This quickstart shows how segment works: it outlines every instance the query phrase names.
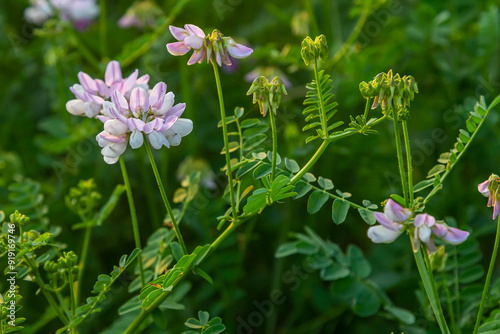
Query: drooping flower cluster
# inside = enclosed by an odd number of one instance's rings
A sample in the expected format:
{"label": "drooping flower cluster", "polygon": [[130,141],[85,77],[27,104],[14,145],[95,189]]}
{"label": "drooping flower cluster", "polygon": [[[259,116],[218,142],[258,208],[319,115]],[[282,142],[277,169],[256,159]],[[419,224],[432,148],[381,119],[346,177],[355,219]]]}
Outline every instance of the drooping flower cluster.
{"label": "drooping flower cluster", "polygon": [[408,230],[412,242],[413,250],[417,253],[421,243],[425,244],[429,252],[434,252],[436,249],[434,241],[434,237],[442,239],[454,245],[464,242],[470,233],[447,225],[444,221],[436,222],[435,218],[425,213],[414,216],[412,212],[408,209],[403,207],[391,199],[389,199],[384,208],[384,213],[376,212],[374,214],[377,221],[380,225],[373,226],[368,229],[368,236],[374,243],[388,243],[392,242],[400,236],[404,231]]}
{"label": "drooping flower cluster", "polygon": [[186,24],[184,29],[173,26],[169,27],[171,33],[179,42],[169,43],[166,45],[168,52],[175,56],[183,55],[194,49],[194,51],[188,62],[188,66],[197,63],[201,63],[206,59],[208,63],[212,58],[213,54],[216,62],[221,67],[223,63],[228,66],[233,65],[229,56],[238,59],[247,58],[253,51],[252,49],[237,43],[230,37],[226,37],[217,30],[214,30],[211,35],[206,35],[201,28],[191,24]]}
{"label": "drooping flower cluster", "polygon": [[157,20],[163,13],[161,9],[152,1],[146,0],[141,0],[133,3],[131,7],[128,8],[124,16],[122,16],[118,22],[118,26],[122,28],[136,27],[142,29],[148,27],[155,27]]}
{"label": "drooping flower cluster", "polygon": [[25,19],[29,22],[38,25],[43,25],[45,22],[56,14],[58,14],[61,20],[64,21],[71,22],[77,31],[86,29],[99,14],[100,9],[95,0],[32,0],[29,7],[25,8],[24,15]]}
{"label": "drooping flower cluster", "polygon": [[498,217],[500,210],[500,195],[499,193],[500,177],[494,174],[492,174],[487,180],[483,182],[478,185],[478,191],[483,195],[488,198],[488,202],[487,207],[493,207],[493,219],[496,219]]}
{"label": "drooping flower cluster", "polygon": [[66,106],[71,114],[97,118],[104,123],[104,131],[98,134],[96,138],[106,163],[115,164],[126,149],[128,142],[133,149],[141,147],[145,136],[153,148],[159,149],[163,146],[167,147],[180,145],[181,139],[192,131],[193,125],[191,120],[180,117],[185,109],[185,103],[174,104],[174,94],[167,91],[167,86],[164,82],[157,83],[151,91],[148,86],[149,76],[145,75],[139,78],[137,69],[127,78],[123,79],[119,63],[111,60],[106,69],[105,80],[92,79],[88,74],[81,72],[77,75],[81,84],[75,84],[70,88],[77,98],[69,101]]}
{"label": "drooping flower cluster", "polygon": [[77,73],[80,84],[74,84],[70,89],[77,98],[67,102],[66,107],[71,114],[81,116],[86,116],[92,118],[103,112],[102,107],[103,103],[111,98],[115,91],[119,92],[129,100],[132,89],[136,87],[141,87],[148,90],[149,75],[144,75],[138,78],[138,70],[136,69],[131,75],[124,79],[118,62],[113,60],[108,63],[105,73],[105,80],[91,78],[88,74],[81,72]]}
{"label": "drooping flower cluster", "polygon": [[380,105],[385,113],[393,107],[398,111],[402,108],[406,108],[414,98],[415,93],[418,93],[418,88],[416,80],[411,75],[401,77],[397,72],[394,76],[392,70],[386,73],[380,73],[371,81],[369,83],[361,82],[359,86],[361,94],[366,98],[374,98],[372,109],[376,108]]}
{"label": "drooping flower cluster", "polygon": [[253,94],[253,104],[258,103],[261,114],[265,117],[270,106],[275,115],[280,104],[282,95],[288,95],[283,82],[279,77],[275,77],[270,83],[267,78],[263,76],[258,76],[253,82],[250,88],[247,93],[247,95]]}
{"label": "drooping flower cluster", "polygon": [[326,59],[328,56],[328,49],[326,37],[323,35],[321,35],[316,37],[314,41],[308,36],[301,42],[301,56],[305,64],[308,65],[316,59]]}

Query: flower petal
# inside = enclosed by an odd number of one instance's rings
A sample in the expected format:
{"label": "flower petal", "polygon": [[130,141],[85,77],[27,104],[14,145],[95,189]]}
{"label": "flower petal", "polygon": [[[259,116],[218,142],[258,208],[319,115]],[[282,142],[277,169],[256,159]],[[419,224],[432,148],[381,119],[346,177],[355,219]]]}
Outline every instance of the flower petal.
{"label": "flower petal", "polygon": [[169,28],[170,31],[174,38],[175,38],[179,41],[183,41],[185,38],[189,36],[189,33],[184,29],[170,25]]}
{"label": "flower petal", "polygon": [[419,231],[418,232],[418,237],[421,241],[425,243],[429,242],[432,232],[430,227],[426,225],[423,225],[415,230]]}
{"label": "flower petal", "polygon": [[115,60],[111,60],[108,64],[106,68],[105,75],[105,82],[108,87],[111,87],[113,84],[120,83],[124,80],[123,79],[122,74],[119,62]]}
{"label": "flower petal", "polygon": [[193,127],[193,122],[189,119],[183,118],[179,118],[171,127],[170,129],[178,134],[182,137],[186,136],[187,135],[192,131]]}
{"label": "flower petal", "polygon": [[71,88],[70,86],[70,91],[79,99],[83,100],[83,101],[87,102],[87,98],[85,94],[86,93],[84,89],[81,85],[77,84],[74,84]]}
{"label": "flower petal", "polygon": [[169,118],[167,117],[175,116],[180,117],[183,113],[186,107],[186,104],[184,103],[181,103],[177,104],[168,110],[169,111],[165,113],[164,118]]}
{"label": "flower petal", "polygon": [[112,158],[105,156],[104,155],[103,160],[108,164],[115,164],[119,159],[119,157]]}
{"label": "flower petal", "polygon": [[147,134],[151,133],[154,130],[158,130],[162,128],[164,121],[164,120],[159,118],[155,118],[155,119],[149,122],[144,125],[143,132]]}
{"label": "flower petal", "polygon": [[84,108],[86,116],[90,118],[93,118],[100,113],[101,107],[100,105],[93,102],[85,102],[84,104]]}
{"label": "flower petal", "polygon": [[430,227],[434,226],[435,222],[435,218],[432,216],[425,213],[423,214],[418,214],[415,218],[415,219],[414,223],[415,227],[419,228],[423,226],[427,226]]}
{"label": "flower petal", "polygon": [[77,116],[81,116],[85,115],[84,103],[86,103],[80,99],[71,99],[73,100],[69,100],[66,104],[66,108],[68,112],[72,114]]}
{"label": "flower petal", "polygon": [[488,187],[489,183],[489,179],[483,182],[478,185],[478,190],[483,196],[488,197],[490,193]]}
{"label": "flower petal", "polygon": [[401,232],[391,230],[381,225],[376,225],[378,226],[373,226],[369,228],[367,234],[371,241],[375,243],[389,243],[394,241],[401,233]]}
{"label": "flower petal", "polygon": [[161,148],[164,144],[167,148],[171,146],[170,145],[167,139],[163,135],[156,131],[153,131],[148,135],[148,139],[151,144],[152,147],[156,149],[161,149]]}
{"label": "flower petal", "polygon": [[184,44],[190,48],[196,50],[197,50],[201,49],[204,43],[203,44],[204,39],[193,35],[188,37],[184,40]]}
{"label": "flower petal", "polygon": [[144,140],[142,132],[138,131],[139,130],[134,130],[131,135],[129,140],[130,144],[130,146],[134,149],[136,149],[142,146]]}
{"label": "flower petal", "polygon": [[403,222],[407,220],[410,216],[412,211],[408,210],[410,209],[404,208],[393,200],[389,199],[386,204],[384,208],[384,212],[387,217],[391,220],[395,222]]}
{"label": "flower petal", "polygon": [[108,145],[101,150],[102,155],[107,157],[114,158],[118,157],[125,151],[126,147],[126,142],[120,142],[118,143],[113,143]]}
{"label": "flower petal", "polygon": [[129,106],[128,102],[121,92],[120,93],[117,89],[113,94],[111,98],[111,99],[115,106],[117,110],[118,111],[123,114],[124,112],[128,112],[129,110]]}
{"label": "flower petal", "polygon": [[174,56],[180,56],[185,54],[190,51],[190,48],[183,43],[185,42],[175,42],[173,43],[169,43],[166,45],[168,52]]}
{"label": "flower petal", "polygon": [[128,130],[128,126],[117,119],[112,119],[104,123],[104,130],[111,134],[112,135],[119,136],[125,134]]}
{"label": "flower petal", "polygon": [[205,36],[205,34],[202,29],[195,25],[191,24],[187,24],[184,26],[189,34],[190,35],[194,35],[203,39]]}
{"label": "flower petal", "polygon": [[435,236],[439,238],[443,238],[448,234],[448,230],[444,225],[437,223],[432,227],[432,231]]}
{"label": "flower petal", "polygon": [[231,37],[227,37],[229,38],[226,38],[227,46],[227,50],[231,56],[237,59],[240,59],[248,57],[253,51],[254,50],[241,44],[236,43]]}
{"label": "flower petal", "polygon": [[197,63],[198,62],[203,61],[203,57],[205,53],[206,54],[203,49],[199,49],[201,50],[195,50],[192,55],[188,61],[187,65],[192,65]]}
{"label": "flower petal", "polygon": [[445,240],[451,244],[456,245],[461,243],[465,241],[469,235],[469,232],[458,229],[453,227],[448,227],[449,231],[447,235],[444,237],[444,241]]}
{"label": "flower petal", "polygon": [[128,118],[127,120],[127,124],[130,130],[133,131],[137,131],[135,130],[142,131],[144,130],[145,123],[142,120],[135,118]]}
{"label": "flower petal", "polygon": [[374,212],[375,219],[382,225],[389,229],[393,230],[394,231],[399,231],[403,228],[402,224],[396,223],[387,218],[388,217],[384,214],[380,212]]}
{"label": "flower petal", "polygon": [[164,82],[160,82],[155,85],[150,94],[149,99],[149,103],[153,108],[160,109],[163,103],[167,87],[167,86]]}
{"label": "flower petal", "polygon": [[122,94],[126,96],[127,94],[136,84],[137,79],[138,75],[138,70],[136,69],[124,82],[119,86],[117,88]]}
{"label": "flower petal", "polygon": [[164,98],[164,100],[160,109],[156,111],[156,114],[160,116],[165,115],[172,107],[174,103],[175,95],[171,92],[167,92]]}
{"label": "flower petal", "polygon": [[130,98],[130,108],[135,117],[140,117],[139,113],[145,112],[149,110],[149,100],[147,92],[142,88],[138,87],[137,87],[132,90]]}
{"label": "flower petal", "polygon": [[96,84],[94,80],[87,74],[83,72],[79,72],[78,74],[78,78],[82,87],[84,88],[84,90],[93,94],[97,93],[98,89]]}

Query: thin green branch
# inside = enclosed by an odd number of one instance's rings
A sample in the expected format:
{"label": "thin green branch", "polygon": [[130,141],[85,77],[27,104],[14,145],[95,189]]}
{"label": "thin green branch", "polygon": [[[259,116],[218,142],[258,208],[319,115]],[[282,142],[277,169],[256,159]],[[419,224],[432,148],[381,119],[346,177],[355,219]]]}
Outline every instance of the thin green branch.
{"label": "thin green branch", "polygon": [[92,227],[91,225],[88,225],[85,230],[84,239],[83,238],[82,248],[80,256],[80,260],[78,266],[78,272],[77,281],[73,283],[77,287],[73,286],[76,291],[75,298],[75,305],[78,305],[80,300],[82,283],[83,281],[83,276],[85,269],[87,258],[89,245],[91,237]]}
{"label": "thin green branch", "polygon": [[407,188],[408,186],[405,169],[404,166],[402,149],[400,132],[399,131],[399,124],[397,115],[397,111],[392,107],[392,111],[394,126],[396,148],[398,163],[399,171],[401,179],[402,187],[405,203],[405,207],[409,207],[408,194]]}
{"label": "thin green branch", "polygon": [[412,160],[410,144],[409,136],[408,132],[407,121],[403,121],[402,124],[403,133],[405,145],[405,150],[407,161],[408,184],[409,201],[409,205],[410,209],[412,207],[414,202],[413,181],[413,173]]}

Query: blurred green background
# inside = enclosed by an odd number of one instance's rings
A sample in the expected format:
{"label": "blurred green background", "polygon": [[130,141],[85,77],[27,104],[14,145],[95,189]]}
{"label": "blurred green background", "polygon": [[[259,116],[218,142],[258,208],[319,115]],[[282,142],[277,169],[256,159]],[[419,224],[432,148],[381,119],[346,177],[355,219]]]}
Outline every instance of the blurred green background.
{"label": "blurred green background", "polygon": [[[358,91],[359,82],[371,80],[377,73],[391,69],[402,75],[413,75],[419,84],[419,92],[411,106],[409,128],[412,144],[415,183],[425,178],[441,153],[449,150],[478,98],[483,95],[488,103],[500,92],[500,16],[497,1],[298,1],[189,0],[174,18],[173,25],[196,24],[206,32],[216,29],[255,49],[254,54],[221,73],[227,111],[241,105],[250,118],[260,116],[247,93],[250,84],[244,77],[253,70],[260,74],[281,73],[290,83],[278,117],[279,153],[304,164],[319,144],[304,144],[302,109],[306,83],[313,77],[300,58],[300,43],[305,36],[326,35],[329,45],[330,60],[321,65],[334,80],[334,91],[339,105],[337,119],[348,123],[349,115],[362,114],[365,102]],[[85,31],[72,34],[49,27],[36,30],[22,18],[27,1],[1,1],[0,6],[0,162],[0,207],[9,215],[15,208],[9,199],[9,186],[28,178],[40,183],[43,202],[25,212],[46,210],[42,215],[63,229],[58,239],[74,250],[79,250],[83,232],[70,229],[79,220],[64,205],[64,195],[82,179],[94,178],[104,199],[122,181],[118,165],[105,165],[94,138],[101,125],[92,120],[72,116],[64,109],[65,102],[73,97],[68,88],[77,81],[77,73],[82,70],[96,78],[102,78],[107,60],[123,60],[150,40],[154,29],[120,29],[116,23],[132,2],[106,1],[107,53],[98,67],[88,61],[78,44],[84,44],[95,58],[102,59],[98,22]],[[286,299],[253,333],[388,333],[401,331],[397,322],[378,316],[359,319],[344,305],[338,305],[331,296],[330,284],[322,281],[316,273],[306,274],[295,290],[280,277],[304,259],[298,255],[276,261],[274,253],[290,231],[302,232],[305,225],[344,248],[351,243],[362,248],[373,267],[372,277],[396,304],[416,313],[418,327],[431,334],[417,301],[415,294],[419,282],[407,238],[401,238],[392,245],[373,245],[366,236],[367,225],[357,214],[351,214],[341,226],[334,225],[328,205],[315,215],[306,213],[307,197],[268,208],[258,219],[243,225],[203,267],[214,279],[213,286],[192,275],[190,292],[181,300],[186,310],[167,312],[170,334],[184,331],[184,321],[202,309],[222,318],[230,333],[236,333],[238,326],[259,308],[254,304],[269,299],[273,288],[282,290]],[[206,64],[186,66],[188,58],[168,55],[164,44],[175,41],[168,31],[161,31],[146,52],[122,69],[126,76],[136,68],[151,75],[150,85],[164,80],[178,101],[188,104],[184,116],[194,121],[194,131],[177,147],[156,152],[169,196],[179,187],[178,166],[189,156],[206,161],[214,172],[215,190],[201,189],[182,226],[188,247],[210,242],[218,235],[216,218],[226,210],[227,204],[220,196],[224,182],[221,132],[216,126],[220,118],[212,68]],[[330,178],[338,189],[354,194],[351,200],[359,204],[364,198],[378,204],[391,194],[400,192],[392,122],[386,122],[377,127],[378,135],[354,136],[330,146],[312,173]],[[439,218],[454,216],[460,227],[474,230],[484,255],[492,251],[494,226],[485,199],[477,191],[477,184],[499,169],[498,115],[493,113],[460,163],[446,181],[443,191],[427,206],[427,212]],[[89,294],[98,273],[109,273],[121,255],[135,248],[125,195],[118,208],[94,233],[84,285],[84,294]],[[144,151],[127,150],[124,156],[132,183],[144,242],[164,218],[164,210]],[[31,283],[20,283],[27,325],[37,322],[46,302]],[[116,308],[129,298],[118,291],[110,297],[101,314],[82,332],[94,333],[106,329],[117,317]],[[167,17],[178,1],[155,1]],[[38,332],[53,333],[59,325],[55,319]],[[361,27],[353,44],[343,47],[355,27]],[[437,142],[431,134],[441,128],[445,133]]]}

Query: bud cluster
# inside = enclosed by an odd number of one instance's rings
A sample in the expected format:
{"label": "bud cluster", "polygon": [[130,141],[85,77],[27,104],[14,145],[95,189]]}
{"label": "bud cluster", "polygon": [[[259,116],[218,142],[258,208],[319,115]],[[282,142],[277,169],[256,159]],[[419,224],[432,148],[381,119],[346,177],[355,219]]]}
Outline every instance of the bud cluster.
{"label": "bud cluster", "polygon": [[373,80],[368,83],[364,82],[364,81],[360,83],[359,88],[361,93],[364,98],[374,98],[372,109],[376,108],[380,105],[384,113],[386,113],[392,108],[396,109],[401,119],[406,120],[409,116],[409,112],[407,108],[410,106],[410,103],[414,98],[415,93],[418,93],[418,88],[416,80],[411,75],[401,77],[397,72],[394,76],[392,70],[386,73],[379,73]]}
{"label": "bud cluster", "polygon": [[101,198],[101,194],[97,191],[95,183],[93,179],[87,180],[80,180],[77,187],[72,187],[69,192],[65,199],[67,207],[74,212],[79,215],[83,216],[95,209],[99,202]]}
{"label": "bud cluster", "polygon": [[306,65],[308,65],[316,59],[320,59],[325,60],[328,55],[328,49],[326,37],[323,35],[321,35],[316,37],[314,41],[308,36],[302,41],[301,46],[301,55],[303,60]]}
{"label": "bud cluster", "polygon": [[253,94],[253,104],[258,103],[261,114],[265,117],[270,106],[274,114],[276,115],[277,110],[280,105],[282,95],[287,95],[287,93],[284,82],[278,77],[273,78],[270,83],[267,78],[263,76],[258,76],[253,82],[249,90],[248,89],[247,95]]}

